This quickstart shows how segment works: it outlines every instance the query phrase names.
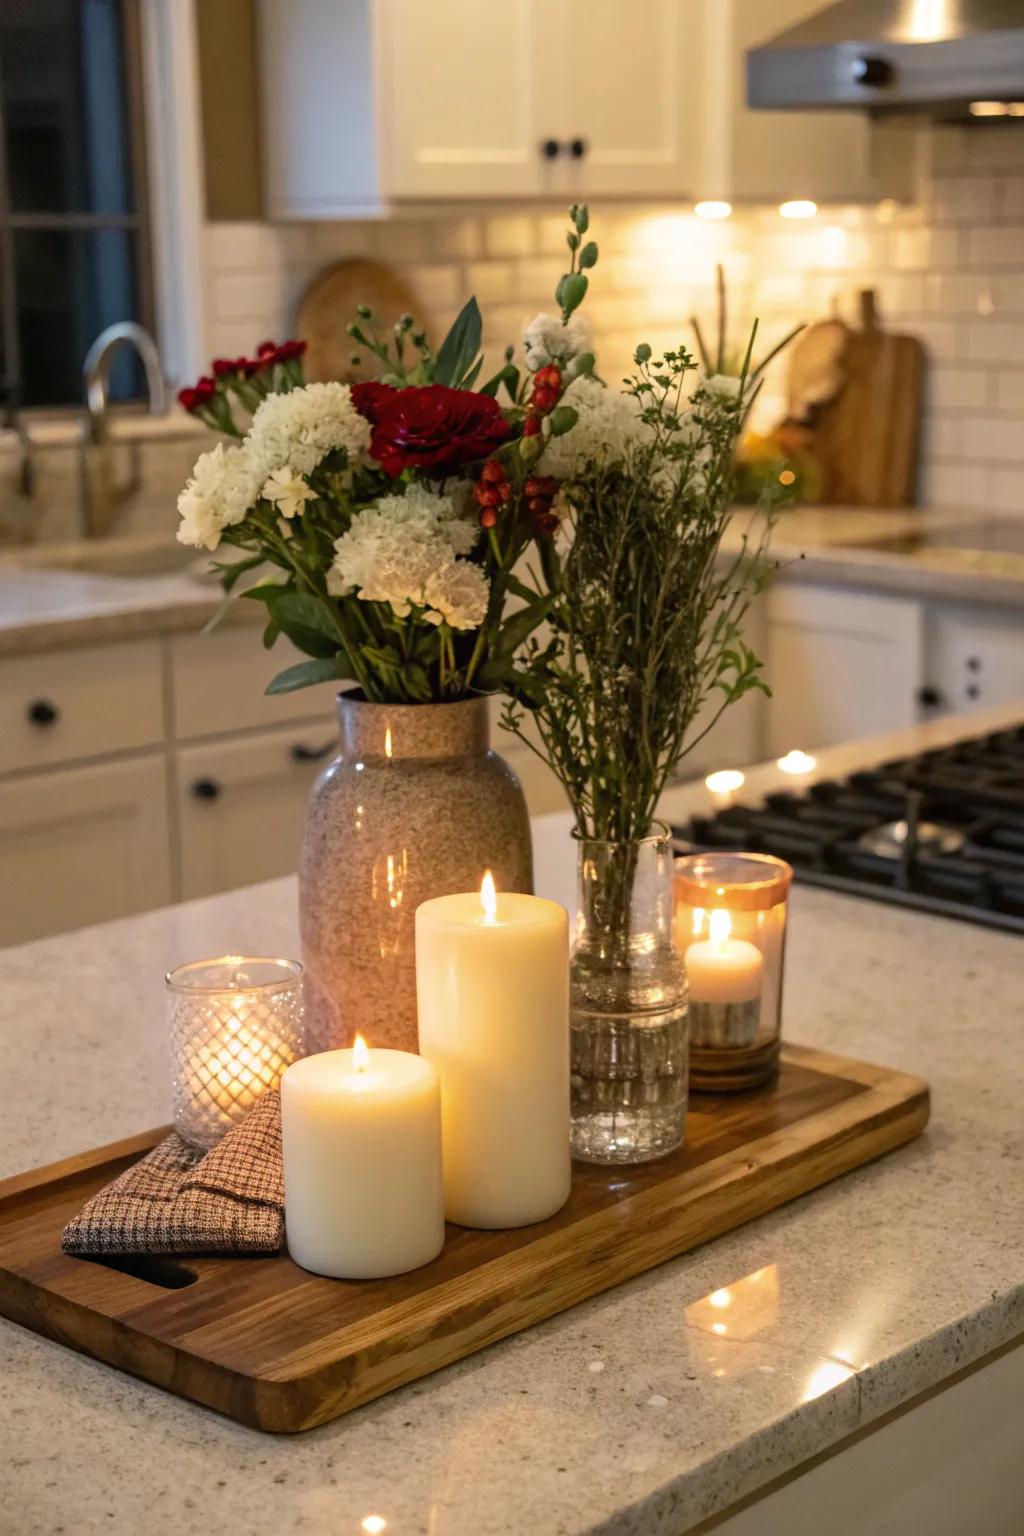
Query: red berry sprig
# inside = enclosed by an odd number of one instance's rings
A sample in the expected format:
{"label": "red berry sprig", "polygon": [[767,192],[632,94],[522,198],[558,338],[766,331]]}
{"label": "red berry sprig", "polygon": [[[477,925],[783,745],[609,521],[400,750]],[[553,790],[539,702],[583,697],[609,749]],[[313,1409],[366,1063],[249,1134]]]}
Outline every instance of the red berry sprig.
{"label": "red berry sprig", "polygon": [[548,534],[555,532],[559,525],[559,519],[552,509],[553,500],[558,490],[559,482],[554,476],[529,476],[523,486],[527,509],[533,518],[538,531]]}
{"label": "red berry sprig", "polygon": [[528,404],[529,408],[523,424],[523,437],[532,437],[540,434],[543,417],[549,413],[558,403],[562,389],[562,371],[555,365],[549,364],[539,370],[534,376],[533,387]]}
{"label": "red berry sprig", "polygon": [[496,459],[490,459],[483,466],[480,477],[473,490],[474,498],[480,508],[479,520],[482,527],[491,528],[497,524],[499,508],[511,499],[512,489],[502,464]]}

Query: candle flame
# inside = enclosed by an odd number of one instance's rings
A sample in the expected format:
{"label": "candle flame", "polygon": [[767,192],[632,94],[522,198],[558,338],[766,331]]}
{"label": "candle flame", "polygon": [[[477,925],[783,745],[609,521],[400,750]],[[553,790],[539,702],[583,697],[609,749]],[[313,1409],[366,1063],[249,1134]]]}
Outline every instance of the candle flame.
{"label": "candle flame", "polygon": [[732,931],[732,921],[729,912],[724,909],[716,909],[711,912],[709,919],[709,934],[712,945],[720,945],[730,938]]}
{"label": "candle flame", "polygon": [[495,885],[492,873],[488,868],[483,875],[480,894],[485,922],[493,924],[496,920],[497,905]]}
{"label": "candle flame", "polygon": [[353,1045],[353,1068],[358,1073],[365,1073],[369,1067],[369,1049],[362,1035],[357,1033]]}

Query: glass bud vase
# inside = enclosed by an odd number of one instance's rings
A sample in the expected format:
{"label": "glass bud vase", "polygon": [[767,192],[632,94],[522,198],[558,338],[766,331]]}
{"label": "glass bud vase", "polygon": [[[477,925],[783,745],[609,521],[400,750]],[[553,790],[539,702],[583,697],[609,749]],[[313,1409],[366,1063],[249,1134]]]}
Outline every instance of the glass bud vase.
{"label": "glass bud vase", "polygon": [[650,838],[624,843],[578,838],[579,896],[571,966],[572,1104],[572,1151],[577,1160],[602,1164],[636,1164],[662,1157],[679,1146],[684,1137],[688,1078],[687,982],[673,943],[672,851],[668,829],[659,825]]}

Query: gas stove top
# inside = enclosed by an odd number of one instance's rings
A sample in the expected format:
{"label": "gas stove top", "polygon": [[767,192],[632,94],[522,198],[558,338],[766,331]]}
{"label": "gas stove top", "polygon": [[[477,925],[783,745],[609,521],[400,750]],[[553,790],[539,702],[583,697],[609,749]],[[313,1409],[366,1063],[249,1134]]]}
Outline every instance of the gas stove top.
{"label": "gas stove top", "polygon": [[799,881],[1024,934],[1024,725],[909,757],[893,760],[840,780],[819,782],[800,792],[782,791],[768,795],[759,806],[735,805],[716,813],[694,816],[687,826],[673,828],[678,845],[686,851],[724,849],[770,853],[788,860]]}

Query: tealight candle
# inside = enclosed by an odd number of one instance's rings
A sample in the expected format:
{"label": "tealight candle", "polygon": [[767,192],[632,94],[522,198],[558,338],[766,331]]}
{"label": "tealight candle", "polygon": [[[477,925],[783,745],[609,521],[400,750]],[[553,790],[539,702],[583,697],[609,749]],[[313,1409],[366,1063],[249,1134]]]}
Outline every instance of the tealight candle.
{"label": "tealight candle", "polygon": [[764,963],[760,950],[750,942],[732,937],[732,920],[728,910],[718,909],[711,912],[708,923],[709,937],[688,946],[684,957],[689,985],[691,1002],[726,1004],[749,1002],[759,996]]}
{"label": "tealight candle", "polygon": [[226,1132],[245,1118],[261,1094],[277,1086],[284,1071],[303,1051],[302,967],[295,961],[251,957],[230,956],[181,965],[167,975],[176,1130],[192,1145],[211,1148]]}
{"label": "tealight candle", "polygon": [[488,873],[480,893],[444,896],[423,903],[415,913],[419,1041],[421,1054],[437,1067],[441,1082],[446,1214],[454,1223],[481,1228],[516,1227],[552,1216],[567,1200],[571,1181],[570,1140],[568,919],[565,909],[550,901],[518,893],[496,893]]}
{"label": "tealight candle", "polygon": [[288,1068],[281,1083],[286,1238],[289,1254],[300,1267],[331,1278],[372,1279],[404,1273],[429,1263],[444,1247],[444,1220],[441,1157],[440,1097],[437,1073],[430,1063],[411,1053],[387,1049],[369,1049],[358,1035],[353,1048],[312,1055]]}

